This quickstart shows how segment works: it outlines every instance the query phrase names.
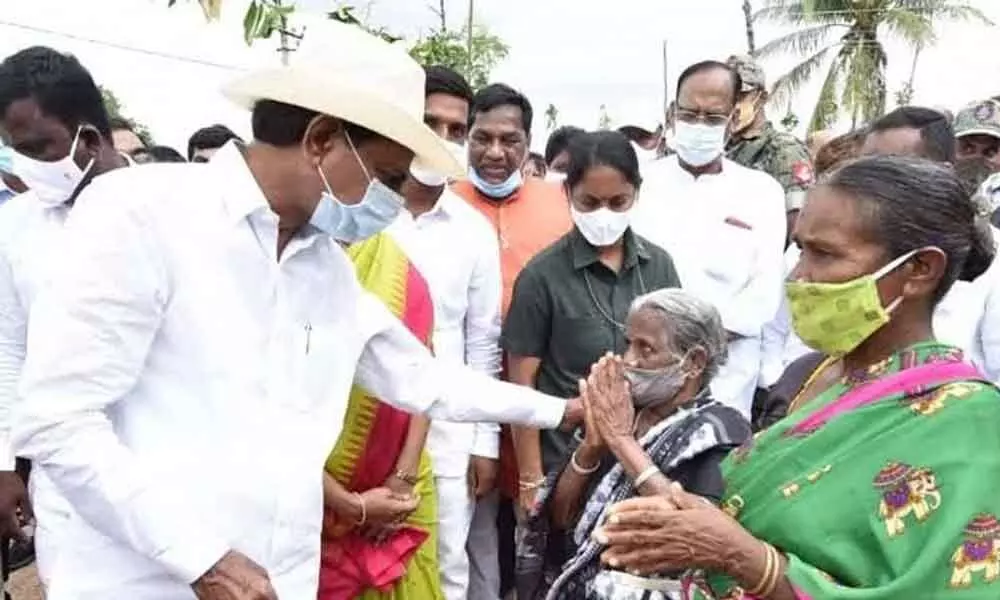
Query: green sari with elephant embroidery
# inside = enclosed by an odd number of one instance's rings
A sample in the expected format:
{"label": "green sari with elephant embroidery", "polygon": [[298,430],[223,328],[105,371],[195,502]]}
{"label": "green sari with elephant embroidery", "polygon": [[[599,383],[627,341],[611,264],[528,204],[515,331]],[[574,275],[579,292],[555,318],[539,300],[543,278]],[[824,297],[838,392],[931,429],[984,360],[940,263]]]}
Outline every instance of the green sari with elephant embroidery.
{"label": "green sari with elephant embroidery", "polygon": [[[947,382],[906,387],[854,408],[838,411],[851,402],[838,403],[866,384],[905,379],[911,369],[934,370],[939,365],[961,367],[961,350],[935,342],[914,345],[862,373],[846,377],[735,452],[722,465],[727,488],[722,507],[756,537],[773,545],[789,557],[788,576],[800,600],[995,599],[1000,597],[1000,390],[976,378],[958,376]],[[713,573],[693,573],[686,584],[689,598],[731,600],[749,597],[728,577]]]}

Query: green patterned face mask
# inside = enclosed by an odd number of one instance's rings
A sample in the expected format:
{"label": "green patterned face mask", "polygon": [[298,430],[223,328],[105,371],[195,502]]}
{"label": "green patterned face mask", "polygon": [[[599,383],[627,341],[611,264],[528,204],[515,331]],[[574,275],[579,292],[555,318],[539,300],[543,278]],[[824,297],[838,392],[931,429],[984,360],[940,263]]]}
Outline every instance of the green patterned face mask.
{"label": "green patterned face mask", "polygon": [[786,282],[785,289],[795,331],[806,345],[829,356],[843,356],[856,348],[890,320],[892,312],[903,299],[898,297],[887,307],[882,306],[877,287],[877,281],[900,266],[918,251],[914,250],[892,261],[873,274],[867,275],[843,283],[825,283],[792,281]]}

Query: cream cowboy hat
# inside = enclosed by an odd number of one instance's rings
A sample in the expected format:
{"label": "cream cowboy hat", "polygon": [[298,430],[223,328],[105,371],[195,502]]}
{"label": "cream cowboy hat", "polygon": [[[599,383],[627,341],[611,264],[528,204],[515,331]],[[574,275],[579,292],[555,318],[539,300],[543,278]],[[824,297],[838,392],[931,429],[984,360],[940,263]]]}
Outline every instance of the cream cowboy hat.
{"label": "cream cowboy hat", "polygon": [[448,176],[465,176],[464,171],[444,142],[423,121],[425,101],[425,74],[421,66],[410,57],[402,46],[388,43],[355,26],[328,20],[310,19],[304,30],[301,44],[290,56],[288,65],[257,69],[231,82],[222,89],[225,97],[250,110],[258,100],[267,99],[303,107],[362,126],[395,141],[414,152],[416,166]]}

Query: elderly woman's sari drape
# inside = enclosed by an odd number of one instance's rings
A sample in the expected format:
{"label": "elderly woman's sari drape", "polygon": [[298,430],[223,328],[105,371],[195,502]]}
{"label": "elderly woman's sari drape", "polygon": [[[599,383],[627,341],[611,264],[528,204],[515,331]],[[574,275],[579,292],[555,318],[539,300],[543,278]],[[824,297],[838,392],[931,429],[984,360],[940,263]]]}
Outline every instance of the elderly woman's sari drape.
{"label": "elderly woman's sari drape", "polygon": [[[429,456],[424,452],[420,462],[419,479],[415,489],[421,500],[418,508],[397,532],[383,542],[375,543],[366,538],[350,523],[336,522],[334,515],[328,515],[322,545],[319,600],[347,600],[358,598],[373,600],[436,600],[443,598],[437,561],[436,500]],[[351,392],[342,432],[326,464],[326,471],[350,491],[361,492],[379,486],[392,475],[407,435],[410,415],[381,402],[356,385]],[[379,297],[416,337],[429,345],[433,327],[433,308],[427,284],[394,241],[384,233],[349,247],[348,252],[356,267],[358,278],[364,288]]]}
{"label": "elderly woman's sari drape", "polygon": [[[549,511],[555,486],[579,443],[575,441],[561,466],[548,475],[539,493],[539,504],[519,532],[516,585],[518,600],[656,600],[673,598],[669,591],[679,587],[674,580],[664,578],[639,580],[622,573],[602,570],[599,559],[603,547],[591,539],[591,533],[604,519],[608,506],[637,495],[630,479],[612,455],[603,460],[591,486],[583,492],[582,510],[573,531],[557,531],[550,526]],[[707,392],[651,428],[638,442],[658,469],[668,475],[710,453],[735,448],[750,438],[750,425],[738,411],[713,400]]]}
{"label": "elderly woman's sari drape", "polygon": [[[789,557],[788,575],[800,600],[1000,599],[1000,392],[962,360],[961,350],[932,341],[914,346],[859,374],[851,374],[733,453],[722,465],[727,484],[723,507],[755,536],[772,544]],[[688,580],[688,594],[693,598],[740,599],[744,593],[726,576],[695,573]]]}

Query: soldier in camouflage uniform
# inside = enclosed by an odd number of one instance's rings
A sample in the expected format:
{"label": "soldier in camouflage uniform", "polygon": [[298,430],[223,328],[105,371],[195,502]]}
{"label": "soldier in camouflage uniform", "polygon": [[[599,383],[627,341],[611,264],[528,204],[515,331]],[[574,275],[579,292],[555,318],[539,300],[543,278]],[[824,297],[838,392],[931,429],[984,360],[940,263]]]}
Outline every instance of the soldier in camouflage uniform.
{"label": "soldier in camouflage uniform", "polygon": [[738,114],[732,128],[730,141],[727,150],[727,157],[742,166],[766,172],[781,184],[786,194],[786,209],[789,214],[789,233],[804,200],[805,192],[814,180],[813,168],[808,150],[805,144],[790,134],[778,130],[767,120],[764,109],[767,99],[766,82],[764,72],[749,56],[731,56],[726,63],[740,74],[743,85],[737,106]]}
{"label": "soldier in camouflage uniform", "polygon": [[1000,103],[991,99],[973,103],[965,107],[956,115],[953,126],[957,140],[957,153],[959,159],[980,158],[986,161],[991,167],[993,172],[1000,172]]}

